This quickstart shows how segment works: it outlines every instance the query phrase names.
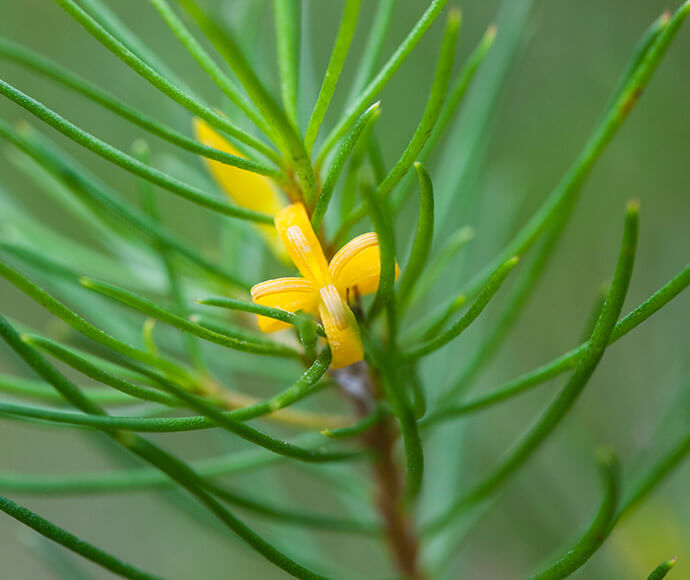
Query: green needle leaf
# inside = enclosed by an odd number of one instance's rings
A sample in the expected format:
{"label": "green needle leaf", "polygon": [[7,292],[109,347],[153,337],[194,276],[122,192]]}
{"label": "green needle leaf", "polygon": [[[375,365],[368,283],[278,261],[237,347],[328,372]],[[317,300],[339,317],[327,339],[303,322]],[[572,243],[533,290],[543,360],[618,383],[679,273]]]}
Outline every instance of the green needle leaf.
{"label": "green needle leaf", "polygon": [[242,94],[239,89],[214,61],[170,7],[166,0],[149,0],[174,34],[201,67],[224,94],[241,110],[246,114],[249,119],[266,134],[270,134],[270,130],[263,119],[252,105]]}
{"label": "green needle leaf", "polygon": [[607,532],[615,516],[620,493],[620,468],[616,459],[611,452],[606,451],[604,456],[600,458],[601,465],[603,489],[603,497],[599,508],[591,524],[584,534],[573,547],[569,549],[567,553],[542,572],[531,577],[534,580],[560,580],[569,576],[584,565],[603,543],[607,536]]}
{"label": "green needle leaf", "polygon": [[575,161],[561,181],[525,226],[515,235],[502,252],[468,283],[465,293],[469,296],[473,296],[496,265],[512,255],[523,255],[546,230],[556,221],[564,225],[566,221],[561,214],[569,215],[577,200],[582,184],[603,152],[634,107],[690,10],[690,5],[686,2],[674,15],[668,24],[658,35],[618,95],[614,103],[607,111]]}
{"label": "green needle leaf", "polygon": [[265,155],[275,163],[280,164],[280,159],[274,151],[263,143],[237,127],[220,114],[207,107],[164,77],[126,47],[72,0],[53,0],[90,34],[127,65],[138,74],[163,93],[195,115],[200,117],[219,130],[223,131],[238,141],[244,143]]}
{"label": "green needle leaf", "polygon": [[317,157],[317,165],[321,166],[326,155],[335,145],[340,138],[346,133],[399,68],[413,50],[446,5],[447,0],[433,0],[426,11],[417,22],[414,27],[375,77],[347,110],[338,124],[328,135]]}
{"label": "green needle leaf", "polygon": [[410,254],[407,264],[404,269],[397,289],[399,309],[404,310],[410,298],[410,293],[416,282],[420,278],[428,259],[432,244],[434,228],[434,198],[432,181],[427,171],[421,163],[417,162],[414,165],[419,178],[420,194],[420,203],[417,227]]}
{"label": "green needle leaf", "polygon": [[677,561],[677,556],[661,564],[648,576],[647,580],[662,580],[675,565]]}
{"label": "green needle leaf", "polygon": [[87,559],[125,578],[133,580],[163,580],[162,577],[156,576],[143,571],[125,562],[46,520],[37,514],[3,496],[0,496],[0,510],[44,536]]}
{"label": "green needle leaf", "polygon": [[8,40],[0,38],[0,56],[15,62],[80,94],[148,132],[177,146],[188,151],[219,162],[271,177],[278,181],[285,179],[277,169],[257,161],[243,158],[206,146],[159,122],[123,102],[109,93],[99,88],[75,74],[63,68],[56,63]]}
{"label": "green needle leaf", "polygon": [[443,512],[427,524],[425,532],[431,534],[437,533],[454,520],[456,516],[468,507],[488,497],[494,492],[530,458],[543,442],[554,430],[572,407],[594,372],[609,342],[621,310],[630,282],[636,249],[638,230],[639,206],[638,202],[629,202],[627,209],[624,232],[615,272],[606,302],[587,345],[586,351],[566,385],[556,398],[547,408],[535,425],[523,436],[513,449],[490,474],[466,493],[461,495]]}
{"label": "green needle leaf", "polygon": [[[447,405],[425,418],[424,422],[425,426],[452,419],[458,416],[486,408],[507,400],[541,384],[546,381],[576,367],[587,350],[587,341],[550,362],[545,364],[506,383],[488,394],[458,405]],[[610,339],[610,343],[617,341],[661,309],[690,285],[690,264],[687,267],[644,302],[619,321],[614,328]]]}
{"label": "green needle leaf", "polygon": [[21,135],[0,120],[0,136],[5,138],[40,164],[53,175],[69,186],[80,199],[84,201],[94,217],[98,218],[111,213],[116,215],[148,238],[159,244],[164,244],[186,259],[189,263],[213,275],[222,281],[245,290],[249,290],[250,284],[240,279],[220,266],[205,258],[193,247],[126,200],[116,192],[97,179],[58,148],[54,146],[34,132],[26,131]]}
{"label": "green needle leaf", "polygon": [[269,124],[280,138],[281,149],[289,160],[289,167],[295,170],[302,195],[307,206],[313,206],[316,200],[316,182],[311,163],[303,142],[283,110],[268,92],[241,51],[236,41],[227,30],[223,29],[191,0],[177,0],[180,4],[204,32],[219,54],[226,60],[251,99]]}
{"label": "green needle leaf", "polygon": [[305,133],[305,147],[310,155],[333,95],[348,54],[358,21],[362,0],[346,0],[339,30],[337,34],[325,76],[315,105]]}
{"label": "green needle leaf", "polygon": [[275,31],[281,87],[281,94],[284,108],[293,126],[298,128],[298,116],[297,112],[300,65],[299,55],[300,51],[300,5],[299,0],[274,0]]}
{"label": "green needle leaf", "polygon": [[349,95],[346,103],[351,104],[354,100],[362,91],[373,75],[376,66],[380,58],[387,33],[397,4],[397,0],[379,0],[376,12],[372,20],[371,28],[364,48],[362,57],[357,66],[357,73],[354,82],[352,83]]}
{"label": "green needle leaf", "polygon": [[[292,325],[298,328],[303,322],[299,320],[299,315],[283,310],[236,299],[221,297],[213,297],[196,300],[199,304],[253,313],[259,315],[266,316]],[[326,337],[323,327],[315,322],[313,322],[318,336]]]}
{"label": "green needle leaf", "polygon": [[0,262],[0,274],[21,291],[81,334],[101,345],[125,356],[159,369],[174,376],[193,382],[187,370],[183,367],[160,357],[153,356],[148,352],[118,340],[94,326],[43,290],[17,271]]}
{"label": "green needle leaf", "polygon": [[117,287],[113,285],[86,278],[82,278],[80,282],[84,287],[104,295],[157,319],[167,323],[188,333],[208,341],[239,351],[258,354],[278,356],[299,357],[300,353],[291,348],[266,339],[260,341],[235,338],[217,333],[209,330],[157,305],[153,302],[132,292]]}
{"label": "green needle leaf", "polygon": [[259,223],[272,223],[272,216],[230,205],[218,200],[195,187],[182,182],[156,169],[146,165],[76,126],[47,107],[0,79],[0,93],[80,145],[116,165],[166,190],[192,202],[227,216],[243,219]]}
{"label": "green needle leaf", "polygon": [[[425,145],[435,125],[446,97],[447,90],[453,65],[457,39],[461,20],[460,11],[452,10],[449,14],[441,46],[433,82],[423,115],[410,141],[398,160],[377,188],[379,195],[383,198],[387,197],[410,169]],[[336,239],[341,239],[347,231],[366,215],[366,207],[361,206],[344,218],[340,230],[336,235]]]}
{"label": "green needle leaf", "polygon": [[363,187],[362,193],[365,197],[373,225],[377,235],[380,255],[380,268],[379,283],[375,297],[368,314],[368,319],[373,319],[389,303],[393,296],[393,288],[395,283],[396,269],[395,252],[396,252],[391,213],[387,200],[383,199],[367,187]]}
{"label": "green needle leaf", "polygon": [[101,369],[77,354],[72,350],[64,347],[55,341],[36,335],[26,334],[21,336],[23,341],[34,347],[47,353],[76,370],[98,382],[109,386],[123,393],[135,398],[178,408],[180,404],[177,399],[166,394],[148,388],[144,388]]}
{"label": "green needle leaf", "polygon": [[333,194],[342,170],[362,135],[367,133],[376,122],[380,115],[380,102],[377,102],[364,112],[354,125],[350,132],[346,135],[336,153],[320,195],[315,206],[312,218],[312,224],[316,232],[320,227]]}
{"label": "green needle leaf", "polygon": [[410,361],[429,354],[444,346],[461,334],[481,313],[496,293],[509,274],[519,261],[517,257],[513,257],[499,267],[494,273],[479,294],[475,301],[461,318],[449,328],[435,337],[409,350],[404,356],[405,360]]}

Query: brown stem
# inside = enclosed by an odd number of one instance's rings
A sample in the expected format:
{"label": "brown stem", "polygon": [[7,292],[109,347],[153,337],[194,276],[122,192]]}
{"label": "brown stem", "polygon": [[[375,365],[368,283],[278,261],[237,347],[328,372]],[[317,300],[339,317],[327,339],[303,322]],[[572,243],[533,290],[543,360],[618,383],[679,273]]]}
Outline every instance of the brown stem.
{"label": "brown stem", "polygon": [[[407,580],[423,580],[425,576],[420,569],[419,558],[419,541],[415,533],[404,499],[403,475],[394,453],[395,443],[399,435],[399,431],[394,419],[386,416],[362,436],[363,441],[374,453],[373,475],[376,483],[376,495],[375,502],[382,520],[388,543],[397,569]],[[365,363],[360,363],[333,373],[336,380],[353,404],[359,416],[365,416],[371,412],[380,393]]]}

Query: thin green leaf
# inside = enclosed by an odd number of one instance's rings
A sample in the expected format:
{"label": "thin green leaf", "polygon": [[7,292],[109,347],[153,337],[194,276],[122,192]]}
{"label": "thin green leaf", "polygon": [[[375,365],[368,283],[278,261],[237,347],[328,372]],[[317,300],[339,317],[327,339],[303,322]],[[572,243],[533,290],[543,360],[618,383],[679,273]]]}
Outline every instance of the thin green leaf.
{"label": "thin green leaf", "polygon": [[187,93],[194,95],[194,91],[177,76],[174,71],[160,59],[156,51],[150,49],[108,6],[103,0],[81,0],[81,5],[114,37],[142,60],[162,75],[171,80]]}
{"label": "thin green leaf", "polygon": [[[444,104],[437,122],[427,143],[419,156],[419,161],[424,162],[435,150],[463,102],[468,89],[471,85],[479,69],[492,48],[496,36],[497,28],[492,24],[487,30],[463,67],[456,81],[453,85]],[[406,181],[394,196],[394,210],[398,210],[406,200],[414,180],[406,177]]]}
{"label": "thin green leaf", "polygon": [[21,135],[6,124],[0,121],[0,135],[8,140],[44,167],[53,175],[61,180],[83,199],[88,202],[88,208],[97,216],[112,212],[143,234],[159,243],[164,243],[186,259],[190,263],[228,283],[248,291],[250,285],[203,256],[194,248],[131,204],[116,192],[97,179],[67,156],[64,152],[42,139],[34,132],[25,132]]}
{"label": "thin green leaf", "polygon": [[[25,398],[32,398],[54,403],[63,401],[62,397],[57,394],[53,388],[43,382],[6,374],[0,374],[0,391],[13,395]],[[87,397],[100,404],[107,405],[119,405],[136,403],[137,399],[109,389],[97,388],[88,386],[81,387]]]}
{"label": "thin green leaf", "polygon": [[154,356],[147,352],[119,340],[92,325],[76,313],[12,268],[0,262],[0,274],[21,291],[78,332],[97,343],[107,348],[145,364],[150,365],[172,375],[192,383],[194,382],[185,368],[166,359]]}
{"label": "thin green leaf", "polygon": [[647,580],[662,580],[675,565],[677,561],[677,556],[661,564],[648,576]]}
{"label": "thin green leaf", "polygon": [[375,297],[368,314],[368,319],[372,319],[393,299],[393,288],[395,283],[396,269],[395,253],[396,249],[390,210],[387,200],[380,197],[376,191],[372,191],[367,187],[363,187],[362,191],[365,197],[372,222],[377,236],[380,255],[380,271],[378,288]]}
{"label": "thin green leaf", "polygon": [[306,204],[312,207],[316,200],[316,182],[311,163],[302,140],[284,112],[265,88],[250,64],[242,53],[237,43],[227,30],[220,27],[216,21],[198,7],[193,0],[178,0],[181,6],[195,21],[221,56],[225,59],[251,99],[269,124],[280,138],[281,151],[289,158],[289,167],[294,168],[300,188]]}
{"label": "thin green leaf", "polygon": [[[196,302],[202,305],[211,306],[253,313],[259,315],[266,316],[297,327],[300,325],[299,315],[283,310],[236,299],[221,297],[214,297],[210,298],[198,299]],[[314,322],[316,331],[319,336],[326,337],[325,332],[322,326]]]}
{"label": "thin green leaf", "polygon": [[385,417],[387,413],[383,411],[383,407],[377,407],[374,411],[370,413],[365,417],[354,423],[345,427],[330,429],[325,429],[321,432],[324,436],[337,439],[354,437],[365,433]]}
{"label": "thin green leaf", "polygon": [[[411,291],[408,307],[411,307],[424,297],[433,286],[452,260],[464,246],[472,240],[475,234],[474,229],[468,226],[464,226],[453,233],[445,242],[435,257],[431,259],[424,276],[416,282]],[[419,333],[410,330],[410,334],[415,335]]]}
{"label": "thin green leaf", "polygon": [[333,95],[348,54],[358,21],[362,0],[346,0],[338,32],[320,91],[305,133],[305,147],[310,155]]}
{"label": "thin green leaf", "polygon": [[116,148],[81,129],[42,104],[0,79],[0,93],[80,145],[116,165],[166,190],[192,202],[227,216],[259,223],[272,223],[272,216],[224,203],[193,186],[182,182],[154,168],[147,166]]}
{"label": "thin green leaf", "polygon": [[633,510],[639,506],[646,497],[669,475],[690,455],[690,431],[685,436],[678,441],[670,450],[661,455],[658,459],[633,485],[631,489],[626,493],[618,514],[616,518],[616,523],[630,514]]}
{"label": "thin green leaf", "polygon": [[275,32],[283,106],[293,126],[298,128],[298,119],[297,108],[299,88],[300,58],[300,0],[274,0]]}
{"label": "thin green leaf", "polygon": [[602,475],[603,491],[602,501],[592,522],[581,538],[568,551],[545,570],[531,577],[534,580],[560,580],[566,578],[583,566],[596,551],[600,548],[607,536],[607,532],[615,516],[620,494],[620,468],[616,459],[610,452],[606,452],[600,459]]}
{"label": "thin green leaf", "polygon": [[[580,154],[561,181],[528,222],[487,266],[470,280],[465,291],[468,296],[474,295],[492,270],[501,262],[511,255],[523,255],[545,231],[564,213],[569,215],[577,200],[582,185],[608,144],[631,112],[681,26],[690,11],[690,5],[686,2],[676,12],[668,24],[658,35],[620,92],[614,104],[609,108],[583,148]],[[561,223],[565,224],[567,220],[563,219]]]}
{"label": "thin green leaf", "polygon": [[[435,125],[446,97],[454,60],[456,45],[461,20],[460,11],[452,10],[449,14],[444,33],[432,86],[423,114],[410,141],[400,157],[381,183],[377,187],[378,194],[383,198],[387,198],[393,190],[410,169],[424,147]],[[347,231],[366,215],[366,206],[361,206],[344,218],[341,227],[336,235],[336,239],[341,239]]]}
{"label": "thin green leaf", "polygon": [[53,0],[62,8],[91,35],[134,71],[163,93],[182,106],[211,125],[260,152],[280,166],[280,159],[274,150],[236,126],[220,114],[214,111],[164,77],[125,46],[72,0]]}
{"label": "thin green leaf", "polygon": [[[114,471],[98,471],[76,474],[25,474],[5,472],[0,474],[0,489],[6,492],[55,495],[80,495],[90,493],[115,493],[158,488],[166,488],[176,485],[173,481],[157,469],[138,467],[139,468]],[[262,448],[250,449],[190,462],[189,466],[203,478],[214,478],[244,474],[285,463],[290,458],[272,453]],[[308,448],[323,446],[322,435],[310,433],[296,439],[295,443]]]}
{"label": "thin green leaf", "polygon": [[102,282],[86,278],[81,278],[80,282],[85,288],[102,294],[158,320],[165,322],[190,334],[211,342],[239,351],[257,354],[277,356],[299,357],[300,353],[290,347],[282,345],[266,339],[253,341],[223,335],[209,330],[157,305],[153,302],[130,291]]}
{"label": "thin green leaf", "polygon": [[[177,265],[173,257],[174,251],[167,243],[157,243],[156,247],[167,275],[168,288],[170,292],[175,313],[183,317],[189,316],[189,312],[185,299],[182,282]],[[139,187],[142,205],[149,216],[158,223],[160,223],[160,214],[154,190],[150,183],[140,180]],[[184,344],[189,360],[197,370],[204,373],[205,367],[199,344],[193,335],[185,333],[183,337]],[[139,140],[133,144],[133,153],[141,162],[150,165],[152,160],[150,150],[146,142]]]}
{"label": "thin green leaf", "polygon": [[102,384],[107,385],[125,394],[138,399],[154,402],[177,408],[180,404],[177,399],[161,392],[139,386],[127,380],[118,377],[100,368],[77,354],[73,350],[65,348],[57,342],[37,335],[24,334],[20,337],[27,343],[34,347],[47,353],[81,373]]}
{"label": "thin green leaf", "polygon": [[377,7],[365,45],[362,56],[357,65],[357,73],[352,85],[346,102],[349,106],[362,91],[367,83],[371,80],[381,55],[383,47],[398,0],[379,0]]}
{"label": "thin green leaf", "polygon": [[368,128],[374,125],[380,115],[380,103],[377,102],[364,112],[355,124],[350,132],[346,135],[337,151],[314,209],[312,217],[312,225],[315,231],[318,231],[322,224],[327,209],[333,194],[342,170],[363,133],[366,133]]}
{"label": "thin green leaf", "polygon": [[321,166],[326,154],[332,149],[340,138],[347,132],[399,68],[413,50],[446,5],[447,0],[433,0],[425,12],[420,18],[412,30],[401,43],[376,76],[367,86],[352,105],[348,108],[335,128],[328,135],[318,155],[316,165]]}
{"label": "thin green leaf", "polygon": [[397,291],[399,308],[403,311],[410,298],[410,293],[426,266],[433,239],[434,225],[434,197],[432,181],[427,171],[421,163],[417,162],[414,165],[418,175],[420,192],[420,201],[418,223],[409,258],[399,282]]}
{"label": "thin green leaf", "polygon": [[[531,295],[538,280],[544,270],[554,242],[554,238],[560,236],[560,228],[553,228],[548,233],[537,253],[509,293],[505,304],[495,323],[486,336],[481,342],[467,363],[456,376],[452,378],[447,389],[443,391],[442,399],[444,403],[449,403],[461,393],[467,390],[478,373],[491,359],[506,339],[517,320],[522,309],[528,299]],[[600,309],[594,316],[592,324],[588,329],[585,339],[589,337],[600,312]],[[440,319],[436,326],[426,334],[430,334],[445,324]],[[602,296],[602,306],[606,295]]]}
{"label": "thin green leaf", "polygon": [[171,30],[195,60],[230,101],[243,111],[252,122],[266,134],[270,134],[270,130],[263,119],[252,105],[242,94],[239,89],[214,61],[170,7],[166,0],[149,0]]}
{"label": "thin green leaf", "polygon": [[493,493],[531,457],[544,441],[554,430],[572,407],[594,372],[609,343],[628,289],[635,256],[638,230],[639,207],[637,203],[629,202],[627,209],[625,227],[615,272],[606,302],[595,328],[587,344],[586,350],[566,385],[537,421],[518,442],[513,449],[490,474],[468,491],[454,500],[450,506],[426,525],[425,533],[434,534],[442,530],[467,508],[488,497]]}
{"label": "thin green leaf", "polygon": [[[548,380],[576,367],[579,363],[587,350],[587,341],[550,362],[545,364],[506,383],[488,394],[458,405],[447,405],[425,418],[424,422],[425,426],[449,420],[459,416],[489,407],[509,399],[539,385]],[[687,267],[656,292],[648,299],[618,322],[614,328],[609,343],[615,342],[656,313],[690,285],[690,264]]]}
{"label": "thin green leaf", "polygon": [[0,510],[42,535],[87,559],[125,578],[136,580],[164,580],[160,577],[150,574],[135,567],[83,540],[43,518],[37,514],[3,496],[0,496]]}
{"label": "thin green leaf", "polygon": [[479,294],[474,302],[462,317],[446,330],[433,338],[411,349],[404,354],[404,359],[410,361],[429,354],[444,346],[461,334],[478,317],[494,296],[508,275],[519,261],[516,255],[504,263],[495,271]]}
{"label": "thin green leaf", "polygon": [[[107,427],[102,427],[103,431],[122,446],[167,474],[193,495],[210,511],[230,529],[267,559],[298,578],[317,579],[325,578],[311,572],[291,559],[264,540],[228,511],[204,489],[205,481],[183,462],[139,436],[110,431]],[[35,371],[43,378],[52,384],[66,399],[92,419],[109,419],[102,409],[83,395],[80,390],[53,367],[34,349],[22,341],[15,329],[8,323],[4,317],[0,316],[0,334],[10,347]],[[255,432],[259,437],[255,439],[253,433],[251,437],[257,442],[267,443],[268,436]],[[256,431],[244,425],[239,425],[246,435]],[[291,451],[300,449],[280,441],[281,446],[289,445]],[[183,396],[189,395],[184,390],[179,389]]]}
{"label": "thin green leaf", "polygon": [[277,169],[255,160],[235,156],[223,151],[206,146],[155,120],[149,116],[126,104],[119,99],[52,61],[6,39],[0,38],[0,56],[15,62],[80,94],[148,132],[181,148],[209,159],[267,176],[279,181],[284,178]]}

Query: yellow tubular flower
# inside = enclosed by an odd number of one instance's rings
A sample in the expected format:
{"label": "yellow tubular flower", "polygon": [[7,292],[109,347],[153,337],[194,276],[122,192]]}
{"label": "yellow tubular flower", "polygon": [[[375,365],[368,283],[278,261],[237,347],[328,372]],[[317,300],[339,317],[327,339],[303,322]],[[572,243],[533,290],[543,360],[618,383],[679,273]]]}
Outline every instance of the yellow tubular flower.
{"label": "yellow tubular flower", "polygon": [[[216,181],[223,190],[234,203],[242,207],[274,216],[284,205],[283,200],[272,184],[271,180],[265,176],[241,169],[213,160],[204,158],[206,165]],[[194,118],[194,128],[196,139],[202,144],[242,158],[246,157],[221,135],[212,128],[203,120]],[[268,243],[273,252],[284,261],[289,261],[284,249],[274,228],[266,224],[257,224],[256,226]]]}
{"label": "yellow tubular flower", "polygon": [[[275,215],[276,230],[290,257],[304,278],[282,278],[257,284],[250,290],[254,303],[294,312],[301,310],[319,316],[323,324],[333,356],[332,368],[341,368],[364,359],[363,347],[355,317],[348,304],[348,297],[375,292],[378,287],[380,274],[380,253],[376,234],[369,233],[356,237],[343,247],[328,264],[303,204],[298,203],[287,206]],[[258,315],[259,329],[264,332],[271,332],[285,328],[288,324]]]}

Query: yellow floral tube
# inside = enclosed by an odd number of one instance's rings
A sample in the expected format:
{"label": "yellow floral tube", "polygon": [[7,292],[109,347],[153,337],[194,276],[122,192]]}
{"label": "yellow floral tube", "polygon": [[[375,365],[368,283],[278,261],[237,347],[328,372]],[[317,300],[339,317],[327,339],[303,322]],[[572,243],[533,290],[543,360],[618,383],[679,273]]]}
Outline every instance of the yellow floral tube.
{"label": "yellow floral tube", "polygon": [[[205,164],[219,186],[234,203],[242,207],[271,215],[275,215],[286,205],[270,179],[264,176],[210,159],[204,158]],[[200,143],[238,157],[246,157],[235,148],[230,142],[201,119],[195,117],[194,124],[195,137]],[[278,234],[272,226],[264,224],[256,224],[255,227],[259,230],[273,252],[284,261],[288,262],[284,247],[279,238]]]}

